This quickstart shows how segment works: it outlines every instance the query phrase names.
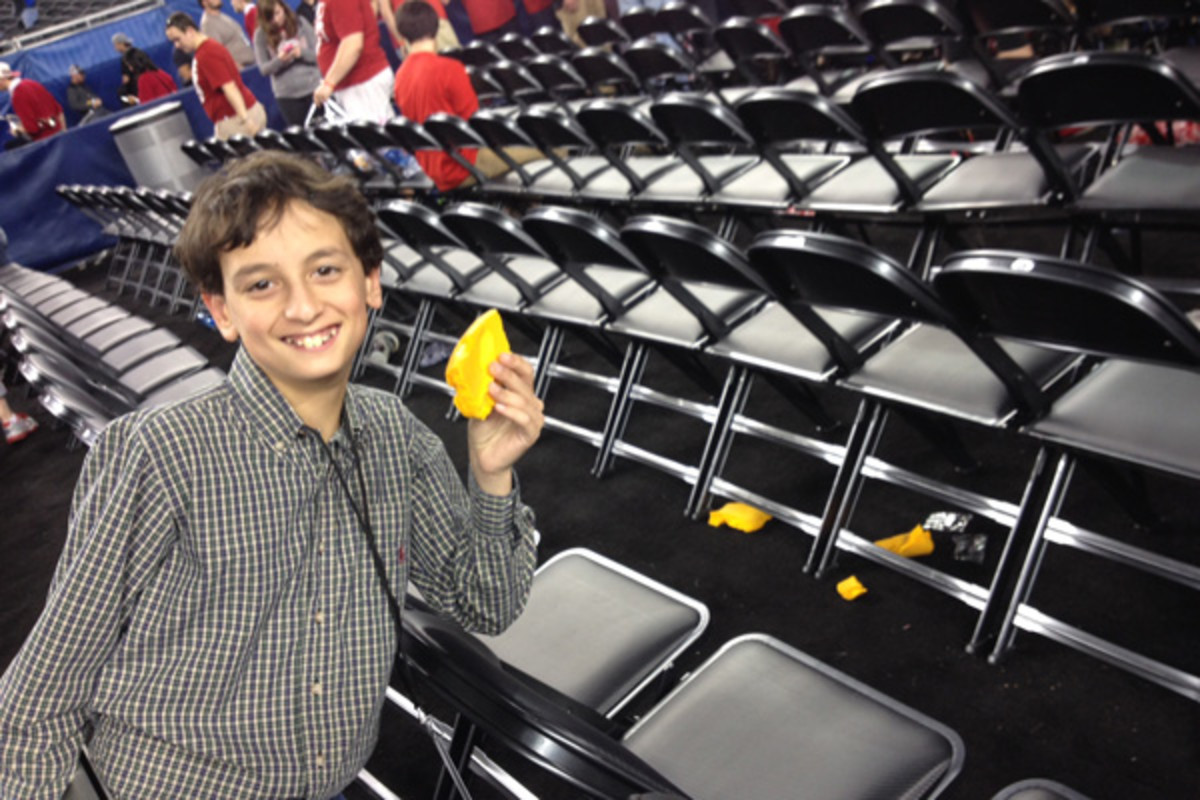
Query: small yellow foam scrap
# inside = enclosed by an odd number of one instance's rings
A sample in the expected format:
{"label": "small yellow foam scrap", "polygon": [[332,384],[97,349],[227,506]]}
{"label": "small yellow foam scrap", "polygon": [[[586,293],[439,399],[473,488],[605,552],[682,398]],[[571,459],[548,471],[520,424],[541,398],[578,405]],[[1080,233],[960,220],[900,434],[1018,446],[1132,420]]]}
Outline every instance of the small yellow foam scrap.
{"label": "small yellow foam scrap", "polygon": [[920,525],[907,532],[873,542],[878,546],[904,557],[910,558],[928,555],[934,551],[934,544],[930,532]]}
{"label": "small yellow foam scrap", "polygon": [[869,590],[859,581],[856,576],[851,576],[837,583],[837,592],[845,601],[852,601],[864,594]]}
{"label": "small yellow foam scrap", "polygon": [[735,502],[731,502],[709,513],[708,524],[713,527],[724,525],[746,533],[751,533],[759,530],[774,517],[769,514],[746,504]]}
{"label": "small yellow foam scrap", "polygon": [[445,376],[449,385],[455,389],[454,402],[460,413],[469,418],[484,419],[490,414],[495,404],[488,390],[493,380],[488,370],[490,366],[502,353],[511,351],[499,312],[492,308],[476,319],[460,339],[448,360]]}

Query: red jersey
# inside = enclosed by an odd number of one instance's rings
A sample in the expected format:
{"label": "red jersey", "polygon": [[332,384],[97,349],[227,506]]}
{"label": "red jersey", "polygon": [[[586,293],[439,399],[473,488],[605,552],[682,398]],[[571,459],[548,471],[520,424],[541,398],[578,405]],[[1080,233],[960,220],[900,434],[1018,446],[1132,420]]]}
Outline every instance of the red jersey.
{"label": "red jersey", "polygon": [[226,48],[214,39],[208,38],[200,44],[194,55],[193,66],[193,81],[206,113],[214,124],[237,114],[220,87],[232,80],[240,92],[247,110],[257,103],[256,99],[243,82],[236,64]]}
{"label": "red jersey", "polygon": [[318,67],[324,77],[334,62],[339,43],[346,37],[356,33],[363,33],[363,49],[352,69],[338,84],[337,88],[344,88],[365,82],[390,66],[380,43],[379,28],[374,6],[371,0],[320,0],[316,8],[316,34],[318,41]]}
{"label": "red jersey", "polygon": [[144,72],[139,76],[137,89],[139,102],[143,104],[168,95],[174,93],[177,89],[174,79],[164,71],[162,69]]}
{"label": "red jersey", "polygon": [[13,111],[19,118],[22,126],[33,142],[44,139],[63,131],[57,120],[63,112],[62,107],[49,92],[38,82],[28,79],[20,79],[10,89],[11,102]]}
{"label": "red jersey", "polygon": [[258,11],[255,4],[249,4],[246,8],[243,14],[243,21],[246,32],[251,43],[253,44]]}
{"label": "red jersey", "polygon": [[545,10],[553,5],[554,0],[523,0],[524,7],[527,13],[531,14],[535,14]]}
{"label": "red jersey", "polygon": [[462,0],[471,24],[473,32],[477,35],[481,35],[499,28],[515,18],[516,12],[513,0]]}
{"label": "red jersey", "polygon": [[[428,52],[419,52],[408,55],[397,72],[394,91],[396,103],[404,117],[420,123],[436,112],[446,112],[467,120],[479,109],[478,100],[464,66],[457,60]],[[420,151],[414,154],[426,175],[443,191],[456,187],[469,176],[469,172],[444,152]],[[474,149],[460,151],[473,164],[477,155]]]}

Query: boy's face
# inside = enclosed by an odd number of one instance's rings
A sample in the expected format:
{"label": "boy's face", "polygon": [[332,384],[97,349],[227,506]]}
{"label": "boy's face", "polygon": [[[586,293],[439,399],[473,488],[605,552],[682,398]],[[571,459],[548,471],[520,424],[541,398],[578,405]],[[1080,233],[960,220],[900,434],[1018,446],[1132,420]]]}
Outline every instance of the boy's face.
{"label": "boy's face", "polygon": [[295,408],[324,390],[346,385],[353,360],[366,334],[369,307],[380,308],[382,299],[379,268],[366,275],[338,219],[301,201],[289,202],[275,227],[260,230],[251,245],[221,255],[223,294],[203,294],[203,299],[224,339],[233,342],[240,338],[249,355]]}

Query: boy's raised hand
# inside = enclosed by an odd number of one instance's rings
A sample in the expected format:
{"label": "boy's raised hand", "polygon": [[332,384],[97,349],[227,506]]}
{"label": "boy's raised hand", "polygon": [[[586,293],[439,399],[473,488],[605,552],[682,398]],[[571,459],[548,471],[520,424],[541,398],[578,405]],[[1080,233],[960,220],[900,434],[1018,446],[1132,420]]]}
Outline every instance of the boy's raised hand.
{"label": "boy's raised hand", "polygon": [[512,489],[511,469],[538,438],[544,424],[543,403],[535,394],[533,387],[534,370],[530,362],[515,354],[506,352],[501,354],[488,368],[493,380],[488,390],[496,405],[487,419],[471,419],[468,426],[468,440],[471,468],[477,483],[488,494],[507,495]]}

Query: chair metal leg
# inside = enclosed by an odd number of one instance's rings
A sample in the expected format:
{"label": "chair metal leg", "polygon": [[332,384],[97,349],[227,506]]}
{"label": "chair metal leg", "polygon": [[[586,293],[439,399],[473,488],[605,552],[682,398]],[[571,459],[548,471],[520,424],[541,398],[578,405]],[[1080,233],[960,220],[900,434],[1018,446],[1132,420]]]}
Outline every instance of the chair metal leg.
{"label": "chair metal leg", "polygon": [[[475,725],[459,714],[456,719],[449,748],[450,759],[458,773],[465,781],[470,774],[471,757],[481,738],[481,733]],[[449,767],[442,767],[432,800],[458,800],[462,797],[448,771]]]}
{"label": "chair metal leg", "polygon": [[1059,455],[1049,447],[1043,447],[1038,453],[1017,514],[993,576],[985,605],[981,612],[966,651],[976,655],[995,639],[997,652],[1006,648],[1013,635],[1012,627],[1018,605],[1027,597],[1043,553],[1045,542],[1043,535],[1047,524],[1057,511],[1069,484],[1074,465],[1073,459],[1065,454]]}
{"label": "chair metal leg", "polygon": [[538,398],[544,401],[552,378],[553,370],[562,348],[564,335],[563,329],[557,325],[548,325],[544,331],[539,346],[534,384],[535,393]]}
{"label": "chair metal leg", "polygon": [[718,405],[717,414],[710,428],[698,469],[696,482],[693,486],[685,510],[685,515],[695,519],[706,509],[710,499],[710,489],[715,478],[722,472],[734,439],[733,423],[742,412],[751,390],[754,376],[747,367],[735,365],[730,368]]}
{"label": "chair metal leg", "polygon": [[623,436],[633,404],[633,388],[640,382],[649,354],[649,347],[643,342],[631,341],[628,347],[615,394],[609,409],[598,452],[592,468],[592,474],[597,477],[602,477],[610,470],[614,459],[614,450],[616,443]]}
{"label": "chair metal leg", "polygon": [[865,459],[875,451],[887,414],[886,408],[877,401],[864,399],[857,410],[856,417],[847,440],[845,455],[839,467],[822,516],[821,525],[803,571],[822,577],[831,565],[835,554],[838,535],[857,501],[858,492],[863,478],[862,469]]}
{"label": "chair metal leg", "polygon": [[425,335],[431,327],[435,311],[434,301],[422,298],[413,325],[412,333],[402,361],[401,373],[394,388],[394,392],[403,398],[411,391],[412,377],[419,365],[419,361],[423,346]]}

